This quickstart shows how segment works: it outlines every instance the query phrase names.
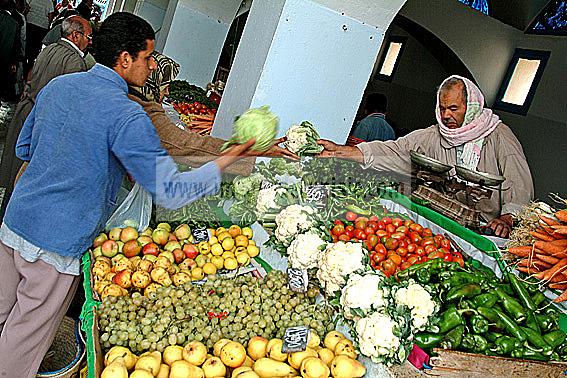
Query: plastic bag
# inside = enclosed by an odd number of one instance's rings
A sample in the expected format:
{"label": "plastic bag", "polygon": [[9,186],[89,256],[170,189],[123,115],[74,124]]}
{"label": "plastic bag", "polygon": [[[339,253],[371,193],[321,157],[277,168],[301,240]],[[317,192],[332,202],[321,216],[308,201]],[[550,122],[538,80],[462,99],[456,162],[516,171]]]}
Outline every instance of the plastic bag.
{"label": "plastic bag", "polygon": [[106,224],[106,232],[113,228],[135,227],[139,232],[148,227],[150,222],[152,209],[152,198],[150,194],[137,183],[136,183],[124,200],[111,216]]}

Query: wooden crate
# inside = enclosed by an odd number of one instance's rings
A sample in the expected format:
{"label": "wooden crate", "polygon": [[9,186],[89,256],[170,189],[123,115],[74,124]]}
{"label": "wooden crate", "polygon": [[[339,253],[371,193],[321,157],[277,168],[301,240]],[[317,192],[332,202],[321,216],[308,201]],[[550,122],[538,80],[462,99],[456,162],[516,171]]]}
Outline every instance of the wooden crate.
{"label": "wooden crate", "polygon": [[434,352],[438,355],[430,359],[431,370],[423,370],[426,375],[443,377],[492,378],[526,377],[533,378],[562,377],[566,376],[567,370],[567,363],[559,362],[548,362],[533,361],[509,358],[488,356],[441,349],[434,349]]}

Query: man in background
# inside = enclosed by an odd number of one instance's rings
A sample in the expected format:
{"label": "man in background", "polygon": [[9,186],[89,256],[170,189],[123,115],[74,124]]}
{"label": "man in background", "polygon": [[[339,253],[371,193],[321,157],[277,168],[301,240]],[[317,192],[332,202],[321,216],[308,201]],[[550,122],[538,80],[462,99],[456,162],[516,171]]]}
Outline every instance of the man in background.
{"label": "man in background", "polygon": [[357,144],[363,142],[395,140],[395,134],[393,129],[385,119],[385,116],[387,108],[387,100],[386,96],[380,93],[373,93],[368,95],[365,102],[365,111],[366,117],[359,122],[355,127],[350,139],[351,144]]}
{"label": "man in background", "polygon": [[55,77],[65,74],[87,70],[87,66],[84,60],[84,52],[91,42],[92,29],[88,21],[78,16],[73,16],[62,21],[62,38],[57,42],[45,48],[39,55],[33,68],[32,75],[29,85],[17,106],[14,116],[7,132],[6,141],[2,156],[2,164],[0,170],[0,186],[6,188],[0,211],[0,220],[2,219],[14,186],[14,180],[22,164],[15,154],[16,143],[22,127],[34,104],[36,97],[42,88]]}
{"label": "man in background", "polygon": [[20,26],[12,14],[15,8],[14,0],[0,0],[0,101],[6,101],[13,100],[15,90],[15,86],[16,69],[20,54]]}
{"label": "man in background", "polygon": [[41,50],[43,37],[47,34],[51,20],[54,14],[54,4],[52,0],[28,0],[29,10],[27,14],[24,14],[27,20],[26,29],[27,36],[26,39],[26,55],[25,76],[30,71],[34,64],[36,58]]}

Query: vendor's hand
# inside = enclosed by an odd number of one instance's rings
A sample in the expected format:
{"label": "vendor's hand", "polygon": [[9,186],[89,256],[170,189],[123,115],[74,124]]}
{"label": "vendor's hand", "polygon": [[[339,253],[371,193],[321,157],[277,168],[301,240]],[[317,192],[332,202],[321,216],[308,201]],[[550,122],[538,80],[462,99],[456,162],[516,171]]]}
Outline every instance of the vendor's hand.
{"label": "vendor's hand", "polygon": [[324,157],[334,157],[337,151],[340,147],[340,146],[328,140],[323,139],[319,139],[316,143],[324,147],[324,150],[317,156]]}
{"label": "vendor's hand", "polygon": [[287,158],[293,160],[299,160],[299,156],[298,156],[287,149],[285,148],[280,147],[279,144],[283,143],[287,138],[285,136],[274,141],[274,143],[271,148],[266,151],[263,155],[264,156],[275,157]]}
{"label": "vendor's hand", "polygon": [[364,157],[360,149],[356,147],[346,146],[337,144],[328,140],[323,139],[319,139],[316,143],[324,147],[324,150],[317,156],[329,158],[330,157],[334,157],[351,160],[361,163],[364,161]]}
{"label": "vendor's hand", "polygon": [[499,217],[495,218],[488,223],[486,227],[490,228],[494,231],[494,235],[498,237],[504,238],[508,238],[510,234],[512,228],[513,222],[512,216],[509,214],[504,214]]}
{"label": "vendor's hand", "polygon": [[239,145],[237,144],[232,146],[224,151],[215,161],[219,168],[219,169],[223,170],[227,167],[235,162],[240,159],[247,156],[258,156],[258,152],[249,149],[255,144],[256,140],[253,138],[245,143]]}

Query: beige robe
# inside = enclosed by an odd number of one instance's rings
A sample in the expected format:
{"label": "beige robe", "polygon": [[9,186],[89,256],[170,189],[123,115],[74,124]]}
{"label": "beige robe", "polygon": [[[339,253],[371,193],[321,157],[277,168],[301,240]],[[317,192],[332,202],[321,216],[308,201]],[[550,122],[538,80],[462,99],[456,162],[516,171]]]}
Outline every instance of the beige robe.
{"label": "beige robe", "polygon": [[[477,207],[486,219],[490,220],[502,214],[516,214],[521,207],[533,199],[534,191],[531,173],[522,148],[519,142],[509,127],[501,122],[494,131],[484,139],[480,160],[476,170],[506,177],[502,185],[502,203],[496,190],[490,199],[481,201]],[[394,141],[361,143],[357,146],[364,155],[364,166],[380,170],[386,170],[406,174],[411,174],[410,150],[414,150],[447,164],[454,166],[457,160],[456,147],[450,147],[440,134],[437,124],[425,129],[418,130]]]}

